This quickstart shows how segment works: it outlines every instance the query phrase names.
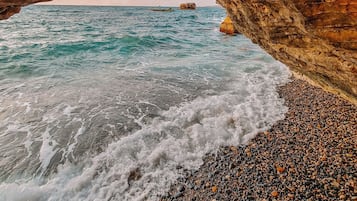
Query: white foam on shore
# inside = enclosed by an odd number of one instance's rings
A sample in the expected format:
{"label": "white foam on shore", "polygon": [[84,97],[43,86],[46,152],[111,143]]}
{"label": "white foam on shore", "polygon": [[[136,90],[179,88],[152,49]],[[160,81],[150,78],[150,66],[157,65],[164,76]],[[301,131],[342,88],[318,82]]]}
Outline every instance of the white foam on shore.
{"label": "white foam on shore", "polygon": [[[149,124],[141,123],[141,129],[110,144],[105,151],[76,166],[68,163],[58,167],[58,173],[53,175],[46,181],[35,178],[29,181],[18,181],[10,184],[4,183],[0,184],[0,200],[10,201],[36,201],[79,200],[83,201],[116,200],[155,200],[159,194],[168,190],[170,184],[176,180],[179,175],[176,169],[177,165],[190,169],[197,169],[202,163],[202,157],[207,153],[215,150],[221,145],[237,145],[245,143],[256,135],[260,131],[266,130],[276,121],[282,119],[287,110],[276,91],[276,86],[287,82],[290,74],[283,64],[275,62],[270,63],[261,63],[266,67],[251,73],[239,73],[235,76],[235,80],[230,81],[230,90],[217,95],[202,97],[196,99],[171,108],[163,112]],[[42,167],[47,166],[52,155],[55,143],[48,135],[44,134],[40,157]],[[76,144],[76,138],[86,132],[81,126],[73,138]],[[65,110],[63,114],[70,115],[70,110]],[[135,171],[139,177],[134,179]],[[73,152],[73,147],[68,149]],[[41,159],[41,155],[47,156]]]}

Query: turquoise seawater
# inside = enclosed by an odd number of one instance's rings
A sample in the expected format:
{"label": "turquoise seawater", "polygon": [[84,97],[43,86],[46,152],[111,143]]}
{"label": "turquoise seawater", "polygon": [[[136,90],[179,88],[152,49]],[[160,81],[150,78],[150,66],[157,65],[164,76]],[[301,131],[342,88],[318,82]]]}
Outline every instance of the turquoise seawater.
{"label": "turquoise seawater", "polygon": [[0,23],[0,201],[115,200],[157,200],[180,175],[177,167],[196,170],[202,163],[202,158],[206,153],[215,151],[219,146],[243,144],[284,116],[287,109],[276,91],[277,86],[288,82],[289,72],[286,67],[272,58],[242,35],[228,36],[219,32],[219,26],[226,12],[220,7],[200,8],[194,11],[154,12],[145,7],[90,7],[68,6],[30,6],[23,9],[22,13]]}

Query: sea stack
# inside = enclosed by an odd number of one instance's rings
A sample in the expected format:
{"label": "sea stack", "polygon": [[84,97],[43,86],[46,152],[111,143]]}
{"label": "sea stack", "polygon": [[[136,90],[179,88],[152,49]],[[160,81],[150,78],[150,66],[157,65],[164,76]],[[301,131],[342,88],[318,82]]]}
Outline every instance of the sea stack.
{"label": "sea stack", "polygon": [[220,28],[220,32],[225,33],[231,35],[238,33],[239,33],[234,26],[232,21],[228,15],[222,23],[221,22]]}
{"label": "sea stack", "polygon": [[246,36],[259,45],[275,58],[290,67],[293,72],[322,87],[326,90],[341,96],[357,104],[357,0],[333,0],[329,1],[301,0],[270,1],[266,0],[259,1],[253,0],[217,0],[226,10],[238,31]]}
{"label": "sea stack", "polygon": [[195,10],[196,8],[196,4],[194,3],[184,3],[180,4],[180,9],[183,10]]}

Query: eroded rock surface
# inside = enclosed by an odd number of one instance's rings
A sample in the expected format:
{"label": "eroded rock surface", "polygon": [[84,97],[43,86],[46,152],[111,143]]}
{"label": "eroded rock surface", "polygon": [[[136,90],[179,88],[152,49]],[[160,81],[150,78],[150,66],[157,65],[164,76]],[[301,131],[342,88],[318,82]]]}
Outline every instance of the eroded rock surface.
{"label": "eroded rock surface", "polygon": [[357,0],[248,0],[217,0],[218,3],[225,7],[237,30],[247,36],[254,42],[258,44],[274,57],[289,66],[291,70],[300,74],[329,91],[337,94],[357,104]]}
{"label": "eroded rock surface", "polygon": [[36,3],[40,2],[49,1],[51,0],[0,0],[0,20],[8,19],[9,18],[13,15],[20,12],[21,8],[21,7]]}

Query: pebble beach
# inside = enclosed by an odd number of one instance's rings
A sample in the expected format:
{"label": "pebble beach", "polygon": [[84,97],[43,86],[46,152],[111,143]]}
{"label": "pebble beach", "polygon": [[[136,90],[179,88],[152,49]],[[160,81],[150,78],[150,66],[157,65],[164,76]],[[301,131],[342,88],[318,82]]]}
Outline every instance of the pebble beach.
{"label": "pebble beach", "polygon": [[237,200],[340,200],[357,201],[357,106],[350,103],[336,96],[311,85],[305,81],[293,78],[289,83],[279,88],[279,93],[285,100],[285,105],[289,108],[284,120],[279,121],[267,131],[260,133],[246,145],[235,147],[222,147],[215,153],[210,153],[205,156],[203,165],[198,170],[190,171],[178,168],[182,171],[183,176],[172,186],[170,191],[160,199],[163,200],[203,200],[208,201]]}

